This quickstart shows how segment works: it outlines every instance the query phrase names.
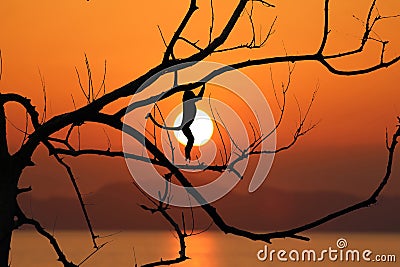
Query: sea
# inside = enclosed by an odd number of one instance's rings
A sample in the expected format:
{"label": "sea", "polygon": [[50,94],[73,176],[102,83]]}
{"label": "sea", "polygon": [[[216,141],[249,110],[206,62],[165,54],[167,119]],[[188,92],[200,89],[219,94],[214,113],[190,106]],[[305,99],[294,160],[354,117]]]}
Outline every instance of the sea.
{"label": "sea", "polygon": [[[289,238],[272,240],[272,244],[268,244],[222,233],[217,231],[208,231],[200,234],[195,232],[186,239],[186,254],[190,259],[175,266],[188,267],[206,266],[210,267],[253,266],[259,267],[266,266],[286,267],[291,266],[338,266],[372,266],[400,266],[400,233],[331,233],[311,232],[304,234],[312,240],[304,241]],[[93,253],[93,246],[88,231],[63,231],[53,232],[68,259],[81,266],[94,266],[98,267],[119,266],[138,266],[155,261],[172,259],[178,257],[179,245],[177,237],[172,231],[104,231],[98,241],[99,245],[106,244],[84,262],[87,257]],[[47,267],[62,266],[48,240],[31,230],[19,230],[14,232],[10,259],[12,267]]]}

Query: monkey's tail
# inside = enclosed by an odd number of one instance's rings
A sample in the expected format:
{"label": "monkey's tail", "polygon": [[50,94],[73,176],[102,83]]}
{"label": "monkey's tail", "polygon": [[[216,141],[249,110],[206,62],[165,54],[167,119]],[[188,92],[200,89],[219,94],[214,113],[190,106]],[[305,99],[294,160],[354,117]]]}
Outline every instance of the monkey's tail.
{"label": "monkey's tail", "polygon": [[163,129],[168,130],[177,131],[182,130],[182,126],[172,127],[161,125],[156,125],[159,127]]}
{"label": "monkey's tail", "polygon": [[160,128],[167,130],[178,131],[183,129],[182,125],[180,126],[171,127],[169,126],[159,124],[153,117],[150,113],[148,114],[147,114],[146,118],[150,118],[155,125]]}

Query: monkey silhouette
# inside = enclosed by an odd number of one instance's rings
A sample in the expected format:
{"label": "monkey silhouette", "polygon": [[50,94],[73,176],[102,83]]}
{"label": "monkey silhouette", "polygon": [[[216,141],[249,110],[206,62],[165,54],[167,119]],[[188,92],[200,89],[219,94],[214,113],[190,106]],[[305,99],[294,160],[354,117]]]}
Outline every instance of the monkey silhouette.
{"label": "monkey silhouette", "polygon": [[173,127],[162,125],[156,121],[150,113],[146,114],[146,118],[150,118],[154,124],[158,127],[166,130],[170,130],[177,131],[181,130],[187,139],[187,143],[185,147],[185,156],[186,160],[191,160],[190,154],[193,147],[194,141],[194,137],[192,132],[190,128],[195,118],[197,110],[196,103],[197,101],[201,100],[204,94],[205,88],[205,84],[203,84],[201,90],[197,96],[193,91],[189,90],[185,91],[182,98],[183,106],[183,113],[181,125]]}

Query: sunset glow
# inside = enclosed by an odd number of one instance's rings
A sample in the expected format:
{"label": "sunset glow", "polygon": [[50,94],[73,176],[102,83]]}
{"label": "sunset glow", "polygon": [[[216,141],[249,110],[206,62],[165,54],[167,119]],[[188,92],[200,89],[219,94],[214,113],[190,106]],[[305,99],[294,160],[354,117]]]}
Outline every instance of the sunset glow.
{"label": "sunset glow", "polygon": [[[400,0],[341,1],[323,0],[299,1],[252,0],[110,1],[103,0],[23,1],[15,0],[0,2],[0,266],[51,266],[46,263],[57,260],[65,266],[127,266],[155,266],[170,265],[196,267],[254,266],[266,261],[288,261],[283,254],[301,251],[311,257],[334,247],[336,252],[380,251],[383,246],[391,251],[376,256],[397,257],[400,232],[400,214],[394,212],[400,204],[400,102]],[[362,241],[367,239],[372,249],[364,250]]]}

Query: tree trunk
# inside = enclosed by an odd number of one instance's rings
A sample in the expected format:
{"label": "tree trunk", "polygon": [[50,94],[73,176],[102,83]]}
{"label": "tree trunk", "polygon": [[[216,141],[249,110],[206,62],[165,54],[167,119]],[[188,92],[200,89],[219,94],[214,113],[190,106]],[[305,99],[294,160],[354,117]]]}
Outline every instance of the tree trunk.
{"label": "tree trunk", "polygon": [[9,255],[11,242],[13,222],[13,205],[11,200],[3,197],[3,190],[1,190],[0,205],[1,205],[0,210],[0,267],[7,267],[9,263]]}
{"label": "tree trunk", "polygon": [[10,155],[8,149],[6,129],[6,118],[3,104],[0,107],[0,267],[5,267],[9,266],[9,257],[11,240],[14,223],[14,217],[16,209],[17,186],[19,175],[22,173],[15,168],[14,161]]}
{"label": "tree trunk", "polygon": [[0,231],[0,267],[7,267],[9,263],[9,257],[11,240],[14,223],[14,217],[16,209],[16,200],[17,192],[15,180],[15,172],[14,175],[10,171],[10,166],[6,166],[3,161],[0,165]]}

